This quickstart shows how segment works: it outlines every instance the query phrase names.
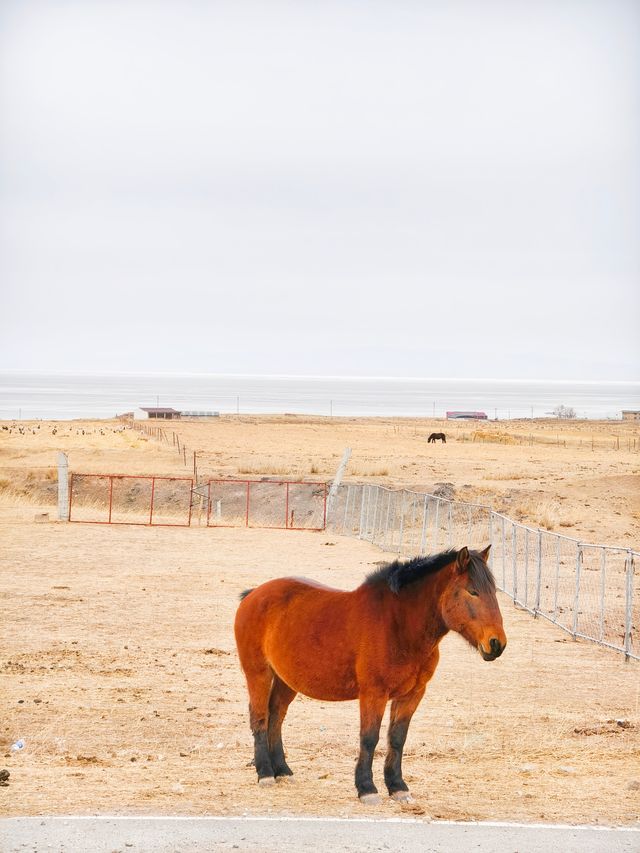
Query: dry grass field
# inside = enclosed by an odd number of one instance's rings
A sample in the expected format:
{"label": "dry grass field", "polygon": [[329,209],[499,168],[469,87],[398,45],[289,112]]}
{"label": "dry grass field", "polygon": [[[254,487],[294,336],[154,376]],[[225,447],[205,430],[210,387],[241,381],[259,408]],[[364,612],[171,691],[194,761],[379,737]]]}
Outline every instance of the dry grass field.
{"label": "dry grass field", "polygon": [[[274,576],[299,573],[345,589],[355,586],[386,555],[369,544],[321,533],[260,530],[79,525],[54,522],[56,451],[67,450],[72,471],[183,475],[189,471],[174,448],[111,422],[31,423],[23,433],[0,430],[0,561],[2,605],[0,675],[5,712],[0,725],[0,749],[11,779],[0,791],[3,815],[121,813],[363,815],[352,786],[358,732],[357,705],[295,699],[285,725],[285,742],[295,778],[268,791],[256,786],[244,684],[234,649],[232,624],[239,591]],[[500,598],[510,645],[500,660],[486,664],[455,635],[443,640],[441,664],[411,727],[406,754],[406,775],[417,801],[413,807],[386,802],[365,812],[370,815],[623,824],[637,824],[640,816],[640,668],[614,652],[572,640],[553,626],[533,619]],[[345,446],[353,448],[349,478],[429,490],[438,482],[452,483],[460,500],[479,500],[516,517],[592,541],[638,547],[640,456],[628,445],[639,438],[637,427],[625,424],[485,424],[480,441],[468,424],[446,424],[447,445],[427,445],[426,436],[442,422],[281,417],[232,418],[164,425],[198,454],[198,472],[214,476],[331,478]],[[15,754],[8,749],[20,737],[26,748]],[[52,520],[37,524],[34,517],[44,511]],[[381,754],[374,768],[381,783]]]}

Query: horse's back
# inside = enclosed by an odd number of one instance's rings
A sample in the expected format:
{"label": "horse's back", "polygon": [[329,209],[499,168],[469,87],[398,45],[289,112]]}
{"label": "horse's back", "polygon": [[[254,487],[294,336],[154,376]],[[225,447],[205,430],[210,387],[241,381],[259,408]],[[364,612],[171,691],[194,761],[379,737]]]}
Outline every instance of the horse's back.
{"label": "horse's back", "polygon": [[[235,625],[236,640],[241,663],[246,673],[267,665],[295,690],[317,698],[353,698],[355,689],[352,655],[346,650],[353,647],[348,638],[353,593],[338,590],[309,580],[296,578],[280,578],[266,583],[252,590],[242,601],[237,611]],[[319,679],[328,685],[320,687],[317,677],[312,684],[308,677],[309,660],[327,672]],[[337,690],[340,695],[332,695]]]}
{"label": "horse's back", "polygon": [[249,629],[254,635],[259,624],[271,624],[281,621],[291,609],[313,611],[332,603],[347,593],[305,578],[286,577],[268,581],[244,594],[236,615],[236,633]]}

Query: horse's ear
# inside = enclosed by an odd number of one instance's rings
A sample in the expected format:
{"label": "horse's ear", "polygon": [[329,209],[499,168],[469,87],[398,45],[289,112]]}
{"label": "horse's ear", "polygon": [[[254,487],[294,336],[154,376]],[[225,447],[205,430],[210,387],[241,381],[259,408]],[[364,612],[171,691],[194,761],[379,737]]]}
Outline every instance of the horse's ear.
{"label": "horse's ear", "polygon": [[469,565],[470,561],[469,549],[465,546],[457,553],[456,564],[459,572],[461,573],[466,571]]}
{"label": "horse's ear", "polygon": [[491,548],[491,544],[489,544],[484,550],[480,552],[480,556],[482,560],[486,563],[488,561],[489,553]]}

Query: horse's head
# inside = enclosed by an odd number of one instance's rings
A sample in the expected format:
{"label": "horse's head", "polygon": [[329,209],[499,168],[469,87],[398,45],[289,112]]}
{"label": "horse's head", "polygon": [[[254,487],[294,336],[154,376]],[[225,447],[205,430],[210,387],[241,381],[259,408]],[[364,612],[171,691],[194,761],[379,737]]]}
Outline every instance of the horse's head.
{"label": "horse's head", "polygon": [[458,553],[452,567],[451,579],[441,599],[442,615],[448,629],[458,632],[475,648],[480,652],[484,660],[491,661],[500,656],[506,645],[506,637],[503,627],[503,622],[496,595],[495,582],[487,563],[490,545],[483,552],[471,551],[465,546]]}

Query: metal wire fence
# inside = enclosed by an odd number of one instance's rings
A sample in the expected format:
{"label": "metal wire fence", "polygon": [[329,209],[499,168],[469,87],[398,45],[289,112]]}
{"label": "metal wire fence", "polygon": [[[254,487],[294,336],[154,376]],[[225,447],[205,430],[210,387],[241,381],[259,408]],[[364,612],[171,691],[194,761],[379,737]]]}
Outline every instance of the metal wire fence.
{"label": "metal wire fence", "polygon": [[469,546],[479,548],[491,543],[490,562],[498,587],[518,605],[534,615],[547,619],[573,636],[590,640],[624,653],[627,658],[640,659],[640,576],[634,570],[640,563],[640,553],[629,549],[592,544],[518,523],[484,505],[457,502],[433,495],[366,484],[341,485],[328,505],[328,526],[336,533],[368,540],[384,550],[403,555],[434,553],[449,547]]}

